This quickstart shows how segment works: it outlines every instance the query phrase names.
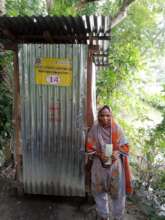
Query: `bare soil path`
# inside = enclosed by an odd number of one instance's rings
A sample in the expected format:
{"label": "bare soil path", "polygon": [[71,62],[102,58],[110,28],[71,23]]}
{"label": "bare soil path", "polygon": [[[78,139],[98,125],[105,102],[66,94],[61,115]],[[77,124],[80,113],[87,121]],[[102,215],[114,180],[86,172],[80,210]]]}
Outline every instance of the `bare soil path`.
{"label": "bare soil path", "polygon": [[[30,195],[19,196],[13,195],[11,188],[10,180],[0,177],[0,220],[97,220],[94,206],[95,205],[88,201],[88,202],[79,198],[64,198],[41,196],[34,196]],[[127,207],[125,216],[125,220],[149,220],[133,202],[127,202]]]}

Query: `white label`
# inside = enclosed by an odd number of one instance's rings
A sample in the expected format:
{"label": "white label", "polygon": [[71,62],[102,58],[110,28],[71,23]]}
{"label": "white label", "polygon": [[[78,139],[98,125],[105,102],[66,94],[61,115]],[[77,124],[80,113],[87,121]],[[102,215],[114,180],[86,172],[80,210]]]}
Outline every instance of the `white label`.
{"label": "white label", "polygon": [[56,75],[51,75],[47,77],[47,82],[50,84],[55,84],[56,85],[60,83],[60,77]]}

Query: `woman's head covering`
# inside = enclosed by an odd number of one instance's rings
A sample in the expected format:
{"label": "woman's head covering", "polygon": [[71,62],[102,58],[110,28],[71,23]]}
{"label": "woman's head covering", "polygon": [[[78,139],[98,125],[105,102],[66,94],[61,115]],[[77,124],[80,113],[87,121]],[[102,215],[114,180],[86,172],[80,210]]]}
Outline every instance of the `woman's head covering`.
{"label": "woman's head covering", "polygon": [[110,110],[108,111],[112,113],[112,111],[111,107],[107,106],[109,105],[105,105],[103,106],[98,108],[98,117],[102,110],[103,111],[105,109],[106,109]]}
{"label": "woman's head covering", "polygon": [[[112,111],[110,107],[107,105],[105,105],[103,106],[98,109],[98,113],[97,117],[98,119],[98,123],[104,127],[108,127],[111,126],[112,115]],[[106,123],[105,120],[101,117],[100,117],[103,110],[107,110],[109,112],[110,116],[110,117],[106,119]]]}

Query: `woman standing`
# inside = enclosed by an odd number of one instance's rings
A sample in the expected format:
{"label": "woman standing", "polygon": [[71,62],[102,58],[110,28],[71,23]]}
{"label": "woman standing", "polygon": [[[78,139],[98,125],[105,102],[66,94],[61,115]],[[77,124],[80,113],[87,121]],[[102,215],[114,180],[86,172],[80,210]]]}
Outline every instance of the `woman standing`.
{"label": "woman standing", "polygon": [[[128,161],[128,157],[129,147],[126,139],[121,128],[119,126],[113,119],[111,109],[107,106],[103,106],[98,113],[98,122],[92,126],[88,134],[87,139],[87,143],[86,147],[88,152],[93,153],[93,162],[91,172],[91,188],[96,204],[96,208],[98,215],[103,220],[109,220],[109,196],[110,194],[111,202],[112,214],[115,220],[124,220],[125,201],[126,193],[131,193],[132,191],[130,173]],[[107,154],[106,156],[107,148],[112,147],[112,154],[110,158]]]}

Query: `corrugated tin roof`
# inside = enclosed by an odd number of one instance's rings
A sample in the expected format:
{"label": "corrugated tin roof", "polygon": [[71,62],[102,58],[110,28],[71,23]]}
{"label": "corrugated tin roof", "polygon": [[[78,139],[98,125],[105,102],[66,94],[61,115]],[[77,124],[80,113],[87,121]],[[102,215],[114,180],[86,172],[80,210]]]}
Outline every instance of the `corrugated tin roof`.
{"label": "corrugated tin roof", "polygon": [[84,44],[93,45],[97,47],[97,52],[93,54],[93,60],[96,66],[108,66],[108,53],[110,38],[111,21],[110,16],[94,16],[96,15],[88,16],[84,16],[75,17],[69,16],[34,16],[30,17],[26,16],[10,17],[4,16],[0,17],[0,42],[4,45],[6,49],[10,49],[12,46],[12,44],[29,43],[40,43],[63,44]]}
{"label": "corrugated tin roof", "polygon": [[98,40],[109,39],[110,31],[110,17],[98,16],[84,16],[80,17],[80,16],[75,17],[69,16],[68,17],[62,16],[34,16],[30,17],[26,16],[10,17],[4,16],[0,17],[0,37],[1,41],[7,39],[16,43],[83,43],[87,44],[89,39],[94,38]]}

